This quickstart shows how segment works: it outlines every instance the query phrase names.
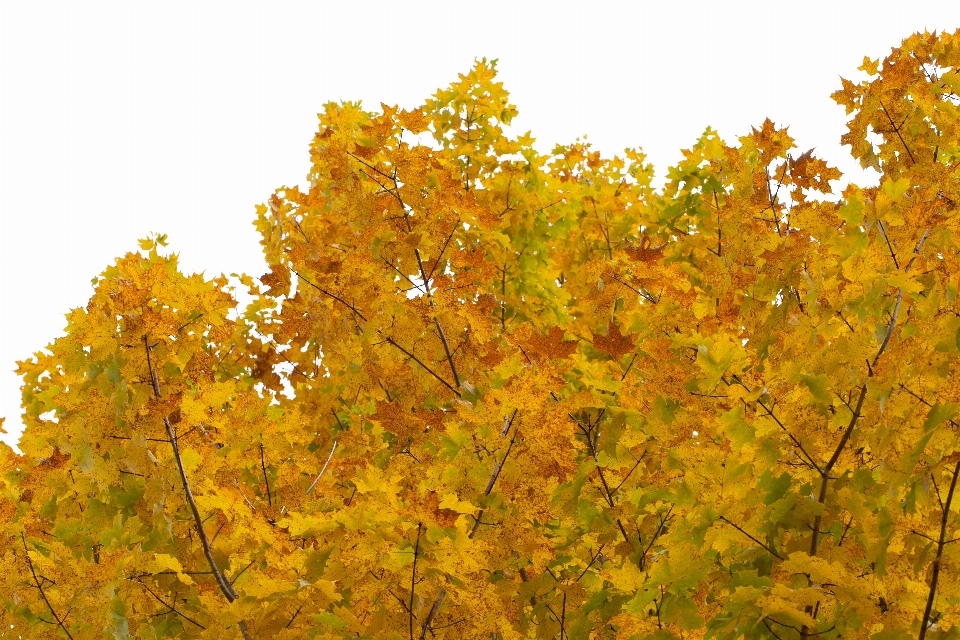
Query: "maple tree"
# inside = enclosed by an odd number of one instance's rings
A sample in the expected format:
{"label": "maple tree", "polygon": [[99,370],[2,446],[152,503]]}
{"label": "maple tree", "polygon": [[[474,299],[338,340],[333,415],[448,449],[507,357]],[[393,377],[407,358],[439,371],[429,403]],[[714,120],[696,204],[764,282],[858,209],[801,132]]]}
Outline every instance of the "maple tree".
{"label": "maple tree", "polygon": [[878,187],[848,186],[834,202],[829,182],[842,176],[768,120],[730,146],[709,128],[655,192],[651,166],[637,149],[609,159],[580,142],[538,154],[529,134],[511,138],[504,130],[517,112],[487,59],[415,110],[364,111],[358,103],[327,104],[311,149],[310,189],[282,188],[256,209],[269,274],[238,277],[254,300],[239,312],[227,279],[181,274],[163,236],[152,236],[98,276],[89,305],[69,312],[65,335],[19,365],[26,425],[17,453],[3,446],[0,502],[3,628],[20,637],[533,638],[960,638],[960,520],[955,496],[960,468],[960,235],[957,228],[960,151],[960,31],[913,34],[882,61],[863,60],[868,80],[844,83],[832,97],[852,115],[844,141],[861,164],[880,172]]}

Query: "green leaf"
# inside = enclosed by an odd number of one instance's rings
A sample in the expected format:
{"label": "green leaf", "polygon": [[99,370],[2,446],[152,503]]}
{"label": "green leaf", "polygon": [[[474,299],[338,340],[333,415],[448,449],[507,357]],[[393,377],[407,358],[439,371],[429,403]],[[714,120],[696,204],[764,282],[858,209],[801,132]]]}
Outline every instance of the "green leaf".
{"label": "green leaf", "polygon": [[816,401],[820,404],[828,405],[831,404],[831,396],[827,389],[829,386],[829,380],[824,374],[799,374],[799,378],[806,386]]}
{"label": "green leaf", "polygon": [[881,184],[884,193],[894,202],[900,200],[911,185],[911,181],[909,177],[905,177],[898,180],[895,180],[891,178],[884,179]]}
{"label": "green leaf", "polygon": [[690,598],[667,594],[671,597],[664,597],[664,601],[661,610],[661,616],[662,620],[670,624],[675,624],[685,630],[691,630],[699,628],[704,624],[704,618],[699,615],[696,604]]}
{"label": "green leaf", "polygon": [[323,612],[316,614],[311,614],[311,618],[317,623],[339,629],[345,627],[347,623],[331,612]]}
{"label": "green leaf", "polygon": [[792,479],[790,474],[786,472],[777,477],[772,476],[768,470],[761,477],[758,483],[758,487],[767,493],[762,501],[768,506],[781,499],[791,485]]}

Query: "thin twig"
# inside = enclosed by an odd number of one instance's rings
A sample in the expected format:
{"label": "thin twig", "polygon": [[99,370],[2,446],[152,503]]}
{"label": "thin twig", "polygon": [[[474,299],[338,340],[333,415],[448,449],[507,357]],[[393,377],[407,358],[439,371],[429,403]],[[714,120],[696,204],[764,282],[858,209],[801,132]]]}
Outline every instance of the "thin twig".
{"label": "thin twig", "polygon": [[317,476],[312,483],[305,492],[305,496],[310,494],[322,476],[330,462],[337,446],[337,442],[338,441],[334,440],[331,450],[325,463],[323,467]]}
{"label": "thin twig", "polygon": [[162,615],[173,612],[179,615],[196,626],[203,630],[207,629],[205,627],[182,612],[175,608],[175,599],[174,602],[174,606],[166,602],[161,598],[145,583],[138,576],[137,581],[142,586],[159,602],[168,608],[169,610],[156,615]]}
{"label": "thin twig", "polygon": [[600,545],[600,546],[596,554],[594,555],[589,563],[579,575],[574,582],[578,582],[584,576],[600,555],[605,545]]}
{"label": "thin twig", "polygon": [[409,615],[409,639],[413,640],[413,619],[414,621],[413,610],[415,593],[416,579],[416,570],[419,552],[419,542],[422,529],[422,523],[418,523],[417,535],[414,553],[411,580],[411,586],[410,601],[408,609]]}
{"label": "thin twig", "polygon": [[[900,133],[900,128],[894,122],[890,114],[881,100],[880,103],[883,110],[895,132],[900,141],[906,150],[910,158],[912,163],[915,164],[916,162],[909,148]],[[922,634],[921,637],[922,640]]]}
{"label": "thin twig", "polygon": [[445,380],[413,354],[405,349],[391,338],[387,337],[385,342],[395,347],[418,364],[431,375],[459,397],[462,395],[458,389],[452,386]]}
{"label": "thin twig", "polygon": [[[495,458],[493,468],[484,493],[485,497],[489,496],[492,491],[495,484],[511,451],[518,434],[518,428],[515,430],[503,459],[498,462]],[[484,512],[482,507],[476,517],[475,515],[475,522],[470,533],[469,532],[468,538],[472,539],[476,533],[481,523]],[[505,416],[504,427],[501,433],[501,438],[505,436],[513,423],[518,411],[516,408],[508,421]]]}
{"label": "thin twig", "polygon": [[264,455],[264,450],[262,442],[260,444],[260,453],[262,470],[265,482],[268,499],[268,504],[272,507],[272,500],[270,487],[268,478],[265,466]]}
{"label": "thin twig", "polygon": [[21,536],[25,552],[26,559],[35,583],[43,599],[58,625],[65,633],[72,640],[73,637],[65,626],[62,620],[58,615],[44,592],[42,585],[37,575],[31,559],[29,555],[29,551],[26,544],[23,532],[21,532]]}
{"label": "thin twig", "polygon": [[783,557],[768,546],[753,536],[737,525],[727,519],[723,515],[718,518],[724,522],[725,522],[739,531],[773,555],[783,561]]}
{"label": "thin twig", "polygon": [[347,302],[341,297],[331,293],[319,286],[311,282],[305,278],[298,272],[292,269],[290,270],[298,276],[298,277],[312,287],[331,298],[339,302],[348,308],[365,322],[367,321],[366,317],[353,305]]}

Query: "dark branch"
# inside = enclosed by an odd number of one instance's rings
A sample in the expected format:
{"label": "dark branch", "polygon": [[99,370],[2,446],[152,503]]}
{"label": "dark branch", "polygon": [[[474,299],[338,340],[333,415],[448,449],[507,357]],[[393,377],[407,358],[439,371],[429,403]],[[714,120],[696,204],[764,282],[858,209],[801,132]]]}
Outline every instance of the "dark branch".
{"label": "dark branch", "polygon": [[21,531],[21,537],[25,552],[25,556],[33,578],[42,598],[46,604],[48,609],[56,621],[58,626],[64,631],[70,640],[73,640],[73,637],[65,626],[63,620],[58,615],[47,597],[42,585],[37,575],[31,559],[29,555],[29,551],[26,544],[24,535]]}
{"label": "dark branch", "polygon": [[783,560],[783,557],[781,556],[768,546],[753,536],[737,525],[727,519],[723,516],[720,516],[720,520],[728,524],[736,529],[779,559]]}

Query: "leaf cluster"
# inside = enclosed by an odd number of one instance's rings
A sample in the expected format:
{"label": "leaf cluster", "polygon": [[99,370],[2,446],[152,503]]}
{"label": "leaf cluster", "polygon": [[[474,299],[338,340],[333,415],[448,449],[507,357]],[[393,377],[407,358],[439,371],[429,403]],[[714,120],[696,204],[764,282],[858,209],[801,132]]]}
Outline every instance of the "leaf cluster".
{"label": "leaf cluster", "polygon": [[254,300],[239,311],[227,279],[182,274],[162,235],[148,238],[96,278],[90,303],[67,314],[66,334],[18,365],[27,425],[19,449],[0,451],[1,622],[21,637],[120,638],[710,638],[954,638],[960,636],[960,529],[954,497],[960,469],[960,279],[958,79],[960,34],[913,34],[881,62],[863,61],[869,80],[844,84],[832,97],[852,115],[844,141],[858,160],[882,174],[878,187],[851,186],[830,198],[839,173],[768,120],[730,145],[708,128],[654,192],[652,168],[637,148],[607,159],[581,141],[538,154],[529,133],[512,138],[506,129],[517,112],[487,59],[414,110],[364,111],[359,103],[326,104],[310,151],[309,189],[281,187],[257,211],[255,222],[270,272],[260,277],[238,276]]}

